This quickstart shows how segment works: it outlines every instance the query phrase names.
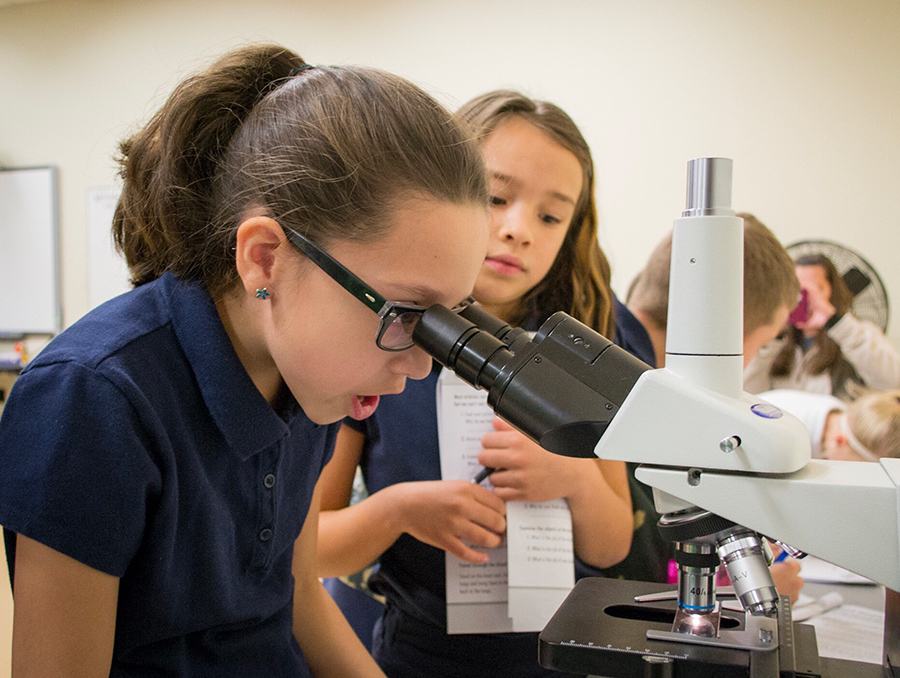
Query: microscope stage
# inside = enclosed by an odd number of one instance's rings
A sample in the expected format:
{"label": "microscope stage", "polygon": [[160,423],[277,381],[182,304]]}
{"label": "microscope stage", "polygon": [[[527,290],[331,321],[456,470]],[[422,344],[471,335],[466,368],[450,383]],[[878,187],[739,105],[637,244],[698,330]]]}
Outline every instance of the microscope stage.
{"label": "microscope stage", "polygon": [[[874,678],[884,676],[880,666],[818,657],[814,627],[803,624],[792,625],[787,598],[782,598],[786,608],[778,622],[778,647],[769,651],[747,648],[737,649],[646,638],[648,630],[671,631],[676,605],[674,600],[637,604],[634,597],[666,591],[674,585],[596,578],[581,579],[539,636],[539,662],[546,668],[608,678],[643,676],[706,678]],[[721,618],[720,632],[737,632],[745,630],[744,613],[723,610]]]}

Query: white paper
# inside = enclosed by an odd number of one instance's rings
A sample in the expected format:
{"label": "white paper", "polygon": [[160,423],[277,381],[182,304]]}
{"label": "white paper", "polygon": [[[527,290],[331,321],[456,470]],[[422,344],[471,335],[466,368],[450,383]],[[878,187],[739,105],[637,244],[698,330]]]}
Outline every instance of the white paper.
{"label": "white paper", "polygon": [[[445,551],[447,614],[448,634],[503,632],[513,631],[512,622],[508,615],[508,583],[507,552],[505,543],[498,548],[482,550],[488,554],[489,561],[484,565],[471,564]],[[481,450],[481,437],[492,430],[493,413],[487,405],[487,392],[476,390],[447,369],[442,371],[436,388],[440,457],[442,479],[473,479],[481,469],[477,457]]]}
{"label": "white paper", "polygon": [[844,605],[804,622],[815,627],[818,647],[821,656],[877,664],[882,663],[884,612],[854,605]]}
{"label": "white paper", "polygon": [[509,615],[513,620],[514,631],[541,631],[574,586],[574,552],[570,509],[564,499],[545,502],[511,502],[507,504],[507,539],[509,578]]}
{"label": "white paper", "polygon": [[505,546],[492,549],[480,549],[488,553],[489,559],[486,564],[472,564],[447,553],[447,602],[455,604],[494,603],[506,603],[508,597],[507,588],[508,580],[507,555]]}
{"label": "white paper", "polygon": [[493,413],[487,405],[487,393],[476,389],[459,378],[452,372],[446,369],[441,371],[437,386],[437,407],[441,473],[443,479],[473,479],[482,468],[476,459],[482,448],[481,440],[484,435],[492,430]]}
{"label": "white paper", "polygon": [[800,576],[806,581],[828,583],[874,585],[874,582],[866,578],[813,556],[808,556],[798,561],[801,565]]}
{"label": "white paper", "polygon": [[499,603],[455,604],[447,606],[447,625],[449,634],[513,632],[512,620],[509,616],[507,600]]}
{"label": "white paper", "polygon": [[806,621],[843,605],[844,599],[839,592],[833,591],[822,595],[818,600],[812,599],[802,605],[800,598],[792,607],[792,621],[797,622]]}
{"label": "white paper", "polygon": [[574,567],[571,514],[564,499],[544,502],[510,502],[507,506],[507,540],[510,565],[509,586],[548,588],[556,588],[567,585],[571,589],[574,585]]}
{"label": "white paper", "polygon": [[[574,585],[574,557],[570,512],[564,499],[551,502],[507,503],[507,538],[499,548],[485,550],[490,560],[484,565],[472,564],[445,553],[448,634],[540,631]],[[487,393],[476,390],[445,369],[439,379],[436,393],[442,478],[472,480],[482,468],[477,460],[483,435],[493,430],[493,413],[487,405]]]}

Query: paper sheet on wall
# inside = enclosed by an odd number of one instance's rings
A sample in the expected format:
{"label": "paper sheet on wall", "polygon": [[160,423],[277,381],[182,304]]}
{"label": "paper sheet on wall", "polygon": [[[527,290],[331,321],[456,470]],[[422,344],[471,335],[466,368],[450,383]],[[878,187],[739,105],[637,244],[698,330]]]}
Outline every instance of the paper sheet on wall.
{"label": "paper sheet on wall", "polygon": [[[500,547],[486,550],[490,559],[483,566],[469,563],[445,553],[448,633],[454,634],[541,630],[574,584],[573,550],[570,512],[564,499],[552,502],[528,503],[508,503],[507,508],[507,540]],[[482,469],[477,460],[483,435],[492,430],[493,413],[487,405],[485,392],[476,390],[445,369],[438,382],[436,397],[442,478],[471,480]]]}

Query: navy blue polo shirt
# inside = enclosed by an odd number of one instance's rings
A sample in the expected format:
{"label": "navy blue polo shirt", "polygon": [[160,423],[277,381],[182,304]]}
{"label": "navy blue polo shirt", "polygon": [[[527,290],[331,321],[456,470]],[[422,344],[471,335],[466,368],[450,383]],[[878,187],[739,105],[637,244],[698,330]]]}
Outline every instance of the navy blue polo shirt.
{"label": "navy blue polo shirt", "polygon": [[308,676],[306,661],[292,634],[292,548],[306,517],[317,478],[331,454],[337,427],[313,425],[290,395],[277,412],[258,392],[238,359],[208,293],[169,274],[104,304],[57,337],[18,377],[0,421],[0,523],[6,528],[13,566],[15,533],[23,534],[99,570],[121,578],[111,676]]}
{"label": "navy blue polo shirt", "polygon": [[615,320],[615,344],[619,346],[652,367],[656,367],[655,351],[648,333],[645,327],[631,312],[631,311],[614,296]]}

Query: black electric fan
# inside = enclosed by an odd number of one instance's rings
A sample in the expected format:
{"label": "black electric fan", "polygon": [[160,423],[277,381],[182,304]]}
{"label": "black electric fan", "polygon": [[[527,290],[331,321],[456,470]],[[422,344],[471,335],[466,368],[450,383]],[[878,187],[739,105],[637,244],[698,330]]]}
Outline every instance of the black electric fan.
{"label": "black electric fan", "polygon": [[827,257],[835,266],[853,295],[852,312],[857,318],[871,322],[886,331],[889,319],[889,307],[886,289],[880,277],[870,263],[854,250],[836,242],[824,240],[802,240],[786,246],[786,250],[794,260],[806,255],[822,255]]}

